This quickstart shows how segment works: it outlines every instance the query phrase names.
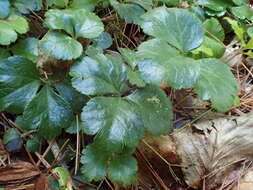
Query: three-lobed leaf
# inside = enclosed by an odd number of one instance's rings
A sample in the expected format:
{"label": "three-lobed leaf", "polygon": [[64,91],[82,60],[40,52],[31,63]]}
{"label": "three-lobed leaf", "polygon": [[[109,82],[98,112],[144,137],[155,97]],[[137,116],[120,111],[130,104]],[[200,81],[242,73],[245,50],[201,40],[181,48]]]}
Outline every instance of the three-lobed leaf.
{"label": "three-lobed leaf", "polygon": [[0,20],[0,45],[8,45],[17,40],[18,33],[21,34],[23,34],[27,32],[29,28],[28,23],[25,18],[15,15],[10,15],[7,19],[3,20]]}
{"label": "three-lobed leaf", "polygon": [[61,129],[65,128],[69,126],[73,118],[73,114],[70,106],[64,99],[54,92],[52,88],[46,85],[40,91],[30,102],[26,107],[21,120],[18,123],[21,128],[28,130],[38,130],[38,133],[48,139],[51,139],[57,136],[61,133]]}
{"label": "three-lobed leaf", "polygon": [[13,113],[22,113],[27,105],[35,95],[40,85],[40,81],[39,74],[34,63],[24,58],[20,57],[11,57],[0,60],[0,86],[1,90],[0,95],[0,110],[7,110]]}
{"label": "three-lobed leaf", "polygon": [[110,163],[108,169],[108,177],[114,182],[120,184],[129,185],[133,183],[134,183],[135,180],[137,175],[137,171],[138,167],[137,166],[137,162],[135,158],[131,156],[114,156],[110,161]]}
{"label": "three-lobed leaf", "polygon": [[62,33],[58,32],[49,32],[40,40],[39,45],[39,49],[44,53],[48,55],[57,59],[68,60],[76,59],[76,58],[80,57],[83,51],[83,47],[82,46],[79,42],[72,38]]}
{"label": "three-lobed leaf", "polygon": [[78,9],[74,10],[70,9],[61,10],[55,9],[51,9],[45,14],[46,18],[45,21],[45,25],[51,29],[62,29],[64,30],[73,37],[78,38],[78,37],[89,38],[94,38],[98,36],[103,32],[104,28],[103,24],[98,16],[91,12],[87,11],[83,9]]}
{"label": "three-lobed leaf", "polygon": [[212,101],[213,107],[219,111],[224,112],[228,110],[234,103],[235,98],[237,93],[237,87],[238,89],[237,83],[233,75],[228,66],[223,63],[217,59],[201,59],[203,60],[199,60],[200,64],[200,76],[196,84],[196,91],[197,93],[201,98],[205,100],[209,99]]}
{"label": "three-lobed leaf", "polygon": [[194,87],[193,86],[198,78],[199,74],[199,65],[196,60],[180,55],[178,51],[165,42],[161,40],[156,39],[152,39],[143,43],[139,46],[137,54],[144,60],[138,61],[138,66],[142,77],[146,82],[154,84],[159,84],[164,82],[177,89]]}
{"label": "three-lobed leaf", "polygon": [[80,92],[86,95],[94,95],[115,94],[119,94],[121,89],[122,82],[126,79],[126,67],[122,63],[122,61],[112,56],[108,55],[104,55],[100,54],[95,56],[89,57],[84,57],[81,61],[76,63],[71,69],[70,74],[73,78],[72,79],[72,83],[73,87],[77,89]]}
{"label": "three-lobed leaf", "polygon": [[153,36],[156,38],[163,40],[169,43],[180,50],[186,52],[194,49],[201,45],[203,41],[204,36],[204,32],[201,23],[198,19],[194,14],[182,9],[172,8],[159,7],[151,10],[144,14],[143,17],[144,21],[141,26],[146,34]]}

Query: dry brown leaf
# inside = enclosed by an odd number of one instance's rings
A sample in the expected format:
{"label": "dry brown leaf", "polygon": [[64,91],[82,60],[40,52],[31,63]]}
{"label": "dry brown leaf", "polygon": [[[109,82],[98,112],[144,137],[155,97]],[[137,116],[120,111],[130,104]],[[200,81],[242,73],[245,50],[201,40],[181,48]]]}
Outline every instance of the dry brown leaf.
{"label": "dry brown leaf", "polygon": [[28,181],[39,175],[40,173],[31,163],[27,162],[15,162],[17,163],[12,163],[6,166],[2,167],[0,167],[0,186],[6,187],[7,186],[11,185],[15,185],[23,183]]}
{"label": "dry brown leaf", "polygon": [[221,185],[224,180],[243,160],[253,160],[253,112],[252,114],[239,117],[215,119],[198,123],[179,132],[174,135],[175,141],[177,145],[177,152],[182,160],[183,170],[186,182],[190,187],[197,188],[202,188],[204,183],[206,190],[213,189]]}
{"label": "dry brown leaf", "polygon": [[35,184],[35,188],[33,189],[38,190],[43,190],[48,189],[49,185],[48,183],[48,179],[46,175],[45,174],[41,174],[37,179]]}

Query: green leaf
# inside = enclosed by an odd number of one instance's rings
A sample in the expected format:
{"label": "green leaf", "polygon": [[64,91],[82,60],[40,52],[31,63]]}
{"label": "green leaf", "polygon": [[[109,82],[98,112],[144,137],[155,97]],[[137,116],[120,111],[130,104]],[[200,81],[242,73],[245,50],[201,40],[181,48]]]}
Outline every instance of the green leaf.
{"label": "green leaf", "polygon": [[247,30],[247,34],[250,35],[248,36],[252,38],[253,36],[253,27],[249,27]]}
{"label": "green leaf", "polygon": [[40,143],[38,138],[33,137],[32,139],[27,140],[27,141],[26,145],[29,152],[38,152],[40,147]]}
{"label": "green leaf", "polygon": [[106,49],[110,47],[111,46],[113,42],[112,38],[110,34],[106,32],[101,33],[98,37],[97,37],[92,40],[93,44],[93,46],[98,47],[102,49]]}
{"label": "green leaf", "polygon": [[39,45],[40,50],[44,53],[57,59],[68,60],[76,59],[77,58],[81,56],[83,49],[82,45],[77,41],[66,35],[62,33],[56,32],[49,32],[40,40]]}
{"label": "green leaf", "polygon": [[209,18],[211,19],[207,19],[203,24],[204,29],[207,36],[216,40],[223,41],[224,41],[225,37],[224,30],[222,26],[216,18]]}
{"label": "green leaf", "polygon": [[84,131],[85,133],[85,123],[82,121],[78,121],[78,130],[77,129],[77,124],[76,120],[73,120],[71,124],[68,128],[65,129],[66,132],[70,134],[76,134],[77,132],[78,131]]}
{"label": "green leaf", "polygon": [[129,65],[130,67],[131,65],[132,70],[133,68],[134,70],[137,65],[137,63],[139,59],[135,51],[125,48],[120,48],[118,49],[122,56],[125,62],[126,61]]}
{"label": "green leaf", "polygon": [[0,86],[1,90],[0,97],[0,110],[6,110],[12,113],[22,113],[27,104],[30,102],[35,95],[40,85],[40,81],[39,74],[36,68],[36,64],[35,64],[28,60],[21,57],[10,57],[7,59],[0,59]]}
{"label": "green leaf", "polygon": [[71,8],[81,9],[79,8],[85,9],[91,11],[93,11],[94,10],[96,5],[97,5],[98,1],[99,0],[84,0],[86,1],[82,0],[73,0],[70,6],[71,6]]}
{"label": "green leaf", "polygon": [[47,0],[47,5],[50,6],[50,7],[54,5],[59,7],[63,7],[63,8],[68,6],[69,0]]}
{"label": "green leaf", "polygon": [[119,59],[109,55],[100,54],[95,56],[89,57],[84,57],[81,61],[74,64],[71,69],[70,74],[73,77],[72,82],[72,86],[78,91],[86,95],[101,95],[113,93],[116,94],[120,94],[120,89],[123,82],[126,78],[126,68]]}
{"label": "green leaf", "polygon": [[233,107],[234,100],[237,94],[237,88],[238,86],[236,81],[233,75],[228,66],[221,62],[220,60],[216,59],[203,59],[199,61],[201,70],[199,79],[196,84],[196,91],[199,96],[203,99],[206,100],[210,99],[212,101],[213,107],[219,111],[224,112],[228,110],[232,105]]}
{"label": "green leaf", "polygon": [[61,167],[57,167],[53,169],[53,173],[56,173],[59,177],[58,181],[61,188],[62,187],[66,189],[64,190],[69,190],[66,188],[68,183],[70,182],[71,178],[69,173],[67,169]]}
{"label": "green leaf", "polygon": [[137,85],[135,86],[142,88],[140,87],[145,87],[146,85],[146,84],[143,79],[142,79],[139,71],[134,71],[130,69],[128,69],[127,74],[127,80],[129,80],[129,82],[133,85]]}
{"label": "green leaf", "polygon": [[244,6],[237,7],[233,7],[231,10],[234,15],[240,19],[247,19],[253,21],[253,10],[247,5],[242,5]]}
{"label": "green leaf", "polygon": [[156,86],[146,86],[145,88],[137,90],[127,97],[129,99],[134,102],[139,110],[139,113],[141,113],[142,121],[143,119],[144,127],[153,135],[163,135],[167,134],[169,130],[172,126],[172,119],[173,115],[172,110],[172,106],[170,101],[166,96],[166,95],[161,89]]}
{"label": "green leaf", "polygon": [[5,145],[12,140],[20,138],[20,135],[14,130],[16,129],[11,128],[9,129],[8,129],[3,138],[3,142]]}
{"label": "green leaf", "polygon": [[7,49],[1,48],[0,49],[0,58],[7,58],[11,55],[10,54]]}
{"label": "green leaf", "polygon": [[243,28],[239,26],[237,21],[232,19],[228,17],[223,18],[230,24],[236,35],[238,37],[242,44],[242,46],[245,46],[244,35],[245,32]]}
{"label": "green leaf", "polygon": [[12,0],[13,5],[22,13],[24,14],[28,14],[31,10],[34,11],[40,11],[42,7],[42,1],[40,0],[28,0],[30,1],[24,0]]}
{"label": "green leaf", "polygon": [[97,97],[90,100],[84,108],[80,118],[86,123],[86,133],[94,135],[94,134],[98,133],[95,138],[96,145],[104,150],[110,152],[121,152],[124,147],[135,148],[143,135],[144,131],[143,124],[141,117],[136,108],[134,103],[129,101],[128,99],[124,99],[119,97]]}
{"label": "green leaf", "polygon": [[11,15],[5,20],[1,22],[5,22],[7,24],[14,30],[18,33],[20,34],[24,34],[29,31],[29,26],[27,20],[23,17],[16,15]]}
{"label": "green leaf", "polygon": [[199,75],[199,66],[198,62],[190,58],[184,57],[180,55],[176,49],[170,46],[165,42],[161,40],[156,39],[152,39],[141,44],[138,49],[137,55],[143,58],[143,60],[138,62],[138,66],[142,77],[146,82],[154,84],[159,84],[164,82],[170,84],[174,88],[178,89],[183,88],[188,88],[192,87],[195,83]]}
{"label": "green leaf", "polygon": [[253,38],[250,38],[250,39],[247,43],[245,47],[241,48],[244,50],[249,49],[253,49]]}
{"label": "green leaf", "polygon": [[98,147],[93,145],[88,145],[82,152],[83,156],[82,156],[80,161],[83,165],[84,164],[81,169],[81,171],[84,175],[87,180],[90,181],[94,180],[97,181],[101,180],[105,177],[106,173],[106,167],[108,158],[107,154]]}
{"label": "green leaf", "polygon": [[136,159],[131,156],[113,156],[111,160],[108,167],[108,173],[109,179],[113,181],[114,183],[128,185],[132,184],[135,180],[137,175],[137,171],[138,167],[137,168],[137,163]]}
{"label": "green leaf", "polygon": [[130,4],[118,3],[118,2],[114,0],[110,0],[110,2],[113,7],[117,12],[120,16],[120,17],[126,21],[126,23],[140,24],[142,23],[141,14],[142,16],[145,12],[146,11],[139,6],[140,5]]}
{"label": "green leaf", "polygon": [[165,41],[169,43],[174,46],[180,50],[185,51],[189,51],[194,49],[201,45],[204,38],[204,34],[203,29],[201,23],[195,15],[183,9],[171,8],[159,7],[161,8],[156,8],[147,12],[147,13],[143,15],[144,21],[141,27],[143,28],[144,32],[150,35]]}
{"label": "green leaf", "polygon": [[87,38],[94,38],[98,36],[103,32],[104,28],[103,24],[98,16],[97,17],[94,13],[81,9],[73,10],[67,9],[61,10],[55,9],[51,9],[44,15],[46,16],[45,25],[51,29],[62,29],[64,30],[72,36],[76,38],[80,37]]}
{"label": "green leaf", "polygon": [[201,46],[193,51],[194,54],[203,54],[201,53],[205,54],[200,57],[213,57],[218,58],[222,57],[224,53],[226,48],[221,44],[212,38],[210,38],[206,36],[204,40],[204,41]]}
{"label": "green leaf", "polygon": [[34,62],[36,62],[38,58],[39,52],[38,48],[38,44],[39,40],[35,38],[26,38],[26,39],[18,41],[16,45],[12,48],[12,52],[16,55],[22,56],[25,57],[30,60]]}
{"label": "green leaf", "polygon": [[9,15],[10,11],[10,5],[9,0],[1,0],[0,3],[0,19],[4,19],[5,18]]}
{"label": "green leaf", "polygon": [[48,86],[44,86],[40,92],[36,96],[26,107],[21,121],[19,123],[21,128],[25,129],[30,130],[38,129],[39,134],[43,136],[48,139],[51,139],[57,136],[61,133],[61,129],[69,126],[73,118],[73,114],[70,105],[62,98],[57,94]]}
{"label": "green leaf", "polygon": [[226,8],[231,6],[232,4],[232,2],[230,1],[212,0],[199,0],[194,4],[198,5],[203,6],[210,9],[214,11],[220,12],[226,10]]}
{"label": "green leaf", "polygon": [[60,83],[56,83],[55,86],[55,87],[59,93],[62,98],[71,105],[73,112],[77,114],[80,113],[83,107],[88,100],[89,99],[85,96],[81,94],[72,87],[70,82],[65,80]]}
{"label": "green leaf", "polygon": [[125,0],[125,2],[138,4],[139,5],[144,8],[144,9],[149,10],[152,8],[152,4],[153,4],[152,0],[144,0],[146,1],[140,0]]}
{"label": "green leaf", "polygon": [[244,5],[248,4],[248,0],[231,0],[237,5]]}
{"label": "green leaf", "polygon": [[11,43],[16,41],[17,37],[17,33],[22,34],[26,33],[28,31],[29,27],[27,22],[23,17],[15,15],[12,15],[7,18],[9,19],[4,20],[0,20],[0,45],[8,45]]}

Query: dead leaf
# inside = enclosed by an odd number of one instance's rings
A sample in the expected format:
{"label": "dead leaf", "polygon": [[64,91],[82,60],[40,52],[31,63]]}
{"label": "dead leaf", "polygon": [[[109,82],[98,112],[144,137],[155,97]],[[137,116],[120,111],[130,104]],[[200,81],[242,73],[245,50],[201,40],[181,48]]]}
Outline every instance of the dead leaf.
{"label": "dead leaf", "polygon": [[48,179],[46,175],[45,174],[41,174],[37,179],[35,184],[35,188],[33,189],[38,190],[44,190],[48,189],[49,185],[48,183]]}
{"label": "dead leaf", "polygon": [[183,169],[185,180],[190,187],[197,188],[202,188],[204,182],[206,190],[217,188],[220,184],[221,185],[225,178],[229,178],[229,174],[244,160],[253,160],[253,112],[251,114],[239,117],[223,118],[206,121],[195,124],[192,126],[184,129],[173,136],[177,145],[177,151],[182,161]]}
{"label": "dead leaf", "polygon": [[0,186],[6,187],[7,186],[11,185],[15,185],[23,183],[28,181],[39,175],[40,173],[31,163],[27,162],[15,162],[17,163],[12,163],[6,166],[2,167],[0,167]]}

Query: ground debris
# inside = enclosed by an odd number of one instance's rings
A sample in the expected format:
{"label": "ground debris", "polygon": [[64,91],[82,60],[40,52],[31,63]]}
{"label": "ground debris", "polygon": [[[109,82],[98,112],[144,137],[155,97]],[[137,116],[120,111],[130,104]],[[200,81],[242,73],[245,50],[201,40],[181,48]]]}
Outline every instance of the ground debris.
{"label": "ground debris", "polygon": [[193,188],[204,188],[207,190],[213,189],[218,187],[222,184],[224,185],[225,178],[229,178],[230,173],[240,166],[241,162],[247,160],[253,160],[253,114],[251,114],[239,117],[221,118],[198,123],[184,129],[179,132],[174,134],[174,138],[177,145],[177,151],[182,161],[182,168],[186,183]]}
{"label": "ground debris", "polygon": [[26,182],[28,182],[33,179],[39,175],[40,175],[40,171],[37,170],[31,163],[27,162],[17,162],[1,167],[0,168],[0,186],[5,187],[5,188],[11,186],[17,186]]}

